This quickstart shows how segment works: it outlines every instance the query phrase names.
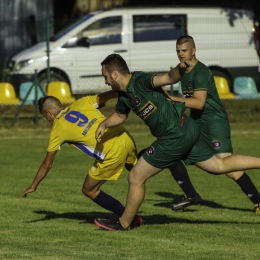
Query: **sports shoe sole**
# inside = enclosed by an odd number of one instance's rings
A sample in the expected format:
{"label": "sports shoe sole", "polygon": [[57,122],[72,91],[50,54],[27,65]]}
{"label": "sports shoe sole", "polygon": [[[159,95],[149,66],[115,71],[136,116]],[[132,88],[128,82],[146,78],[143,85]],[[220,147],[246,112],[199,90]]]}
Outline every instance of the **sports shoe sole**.
{"label": "sports shoe sole", "polygon": [[96,225],[100,228],[104,230],[111,231],[115,231],[117,230],[108,227],[101,224],[95,219],[94,220],[95,225]]}
{"label": "sports shoe sole", "polygon": [[181,202],[177,204],[172,206],[172,210],[175,211],[183,211],[188,207],[196,205],[200,205],[200,204],[202,200],[198,193],[196,197],[196,198],[188,200],[190,199],[187,198],[185,199]]}
{"label": "sports shoe sole", "polygon": [[[109,227],[104,224],[102,224],[96,219],[94,219],[94,222],[100,229],[108,231],[126,231],[130,230],[130,227],[125,229],[119,224],[121,223],[118,223],[118,227],[121,227],[117,229],[118,228],[115,228]],[[112,222],[108,220],[108,223],[110,223]],[[101,220],[104,221],[104,220],[105,219]]]}

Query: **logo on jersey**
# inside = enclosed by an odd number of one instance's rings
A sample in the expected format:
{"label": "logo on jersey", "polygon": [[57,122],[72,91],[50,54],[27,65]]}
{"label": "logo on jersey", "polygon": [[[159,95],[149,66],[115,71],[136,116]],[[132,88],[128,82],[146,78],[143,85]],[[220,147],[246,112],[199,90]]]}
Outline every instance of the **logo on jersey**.
{"label": "logo on jersey", "polygon": [[146,149],[146,154],[149,156],[153,156],[155,154],[155,150],[153,146],[151,146]]}
{"label": "logo on jersey", "polygon": [[193,88],[193,84],[191,80],[189,80],[188,83],[188,87],[189,89]]}
{"label": "logo on jersey", "polygon": [[144,105],[139,111],[135,112],[137,116],[138,116],[142,119],[144,120],[145,119],[157,109],[155,105],[151,102],[150,101]]}
{"label": "logo on jersey", "polygon": [[212,145],[213,149],[217,149],[221,148],[222,144],[219,140],[214,140],[213,142],[212,140]]}
{"label": "logo on jersey", "polygon": [[139,106],[141,104],[141,100],[138,96],[134,96],[134,102],[136,106]]}
{"label": "logo on jersey", "polygon": [[193,84],[191,80],[189,80],[187,85],[187,89],[189,90],[184,90],[182,91],[184,96],[187,98],[193,97],[194,90],[193,89]]}

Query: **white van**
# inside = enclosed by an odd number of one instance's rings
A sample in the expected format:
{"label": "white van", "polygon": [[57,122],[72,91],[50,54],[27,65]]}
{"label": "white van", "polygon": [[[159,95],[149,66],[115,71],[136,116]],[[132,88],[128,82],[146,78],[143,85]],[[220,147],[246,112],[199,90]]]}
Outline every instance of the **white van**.
{"label": "white van", "polygon": [[[101,63],[106,56],[112,53],[119,53],[128,63],[130,70],[140,70],[148,72],[164,72],[177,65],[178,61],[175,47],[177,38],[185,34],[189,34],[194,37],[197,49],[197,58],[211,68],[214,75],[224,76],[232,87],[234,76],[252,76],[260,85],[260,74],[258,70],[259,58],[256,51],[253,36],[253,13],[249,10],[243,10],[224,8],[198,8],[174,7],[162,8],[155,7],[151,8],[118,8],[94,12],[87,15],[55,36],[50,39],[49,47],[50,81],[65,81],[69,83],[73,94],[99,93],[111,88],[105,85],[101,72]],[[47,76],[47,68],[46,42],[43,42],[25,50],[13,57],[10,63],[10,80],[17,88],[21,82],[33,80],[34,71],[37,69],[39,81],[43,89],[46,90]]]}

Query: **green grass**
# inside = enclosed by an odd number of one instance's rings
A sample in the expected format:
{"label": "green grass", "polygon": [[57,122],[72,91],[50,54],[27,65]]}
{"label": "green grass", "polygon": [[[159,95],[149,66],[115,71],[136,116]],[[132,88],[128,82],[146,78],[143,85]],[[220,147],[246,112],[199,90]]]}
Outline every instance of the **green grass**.
{"label": "green grass", "polygon": [[[0,259],[59,259],[63,260],[68,259],[157,259],[193,259],[232,259],[259,259],[259,242],[260,232],[259,225],[260,215],[254,214],[252,202],[243,194],[238,186],[231,180],[224,176],[214,176],[206,173],[193,166],[189,167],[190,178],[204,200],[202,205],[191,207],[185,212],[174,212],[170,209],[172,204],[180,200],[182,193],[178,186],[170,175],[167,169],[147,181],[146,197],[140,209],[139,213],[145,221],[144,225],[129,232],[111,232],[99,230],[93,223],[93,219],[97,217],[114,218],[113,214],[99,207],[81,193],[81,187],[88,169],[92,165],[93,159],[68,146],[64,146],[57,154],[52,170],[39,186],[36,192],[28,194],[27,198],[22,198],[22,192],[30,185],[41,162],[45,156],[50,129],[45,121],[41,119],[38,127],[31,126],[26,128],[20,126],[26,122],[19,118],[17,126],[10,128],[0,128],[0,209]],[[259,138],[260,131],[259,123],[243,124],[232,124],[232,136],[235,153],[251,155],[260,157]],[[132,133],[139,150],[149,145],[154,139],[144,125],[137,120],[132,124],[126,123],[127,129]],[[117,182],[112,181],[105,184],[102,189],[125,203],[128,186],[127,181],[127,172],[124,171]],[[252,170],[247,172],[260,190],[260,171]],[[129,122],[133,121],[130,116]]]}

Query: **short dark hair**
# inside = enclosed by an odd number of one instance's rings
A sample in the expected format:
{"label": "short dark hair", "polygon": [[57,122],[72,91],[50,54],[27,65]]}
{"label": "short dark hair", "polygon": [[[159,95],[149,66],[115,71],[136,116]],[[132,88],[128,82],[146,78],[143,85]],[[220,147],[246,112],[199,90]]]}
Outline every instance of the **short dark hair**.
{"label": "short dark hair", "polygon": [[54,103],[59,106],[63,106],[62,105],[59,99],[53,96],[44,96],[46,97],[42,97],[38,100],[38,104],[39,112],[42,113],[44,106],[45,101],[48,99],[49,99],[53,102],[51,103]]}
{"label": "short dark hair", "polygon": [[186,43],[186,42],[190,42],[191,43],[193,48],[197,48],[195,47],[195,43],[193,37],[188,35],[184,35],[180,37],[177,39],[176,45],[180,45]]}
{"label": "short dark hair", "polygon": [[104,65],[109,73],[111,73],[115,70],[120,72],[121,74],[125,75],[130,73],[128,66],[125,60],[118,54],[111,54],[105,58],[101,63],[102,67]]}

